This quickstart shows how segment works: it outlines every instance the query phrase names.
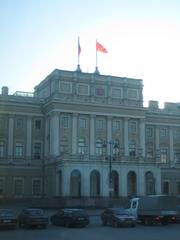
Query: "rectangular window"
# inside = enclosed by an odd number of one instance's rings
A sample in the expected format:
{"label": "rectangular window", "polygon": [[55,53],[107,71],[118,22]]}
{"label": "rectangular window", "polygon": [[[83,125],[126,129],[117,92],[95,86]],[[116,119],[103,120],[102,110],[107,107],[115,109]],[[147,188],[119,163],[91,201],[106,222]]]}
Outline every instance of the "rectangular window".
{"label": "rectangular window", "polygon": [[39,119],[35,120],[35,128],[36,130],[40,130],[41,128],[41,121],[42,120]]}
{"label": "rectangular window", "polygon": [[65,116],[62,116],[61,119],[61,124],[62,128],[68,128],[69,126],[69,117]]}
{"label": "rectangular window", "polygon": [[148,137],[152,137],[152,133],[153,131],[152,127],[147,127],[146,130],[146,136]]}
{"label": "rectangular window", "polygon": [[5,143],[2,141],[0,141],[0,158],[6,157],[5,156]]}
{"label": "rectangular window", "polygon": [[180,163],[180,150],[179,149],[175,149],[174,152],[174,159],[176,163]]}
{"label": "rectangular window", "polygon": [[34,159],[41,159],[41,143],[37,143],[39,142],[35,143],[34,142],[33,155]]}
{"label": "rectangular window", "polygon": [[134,121],[130,121],[129,124],[129,129],[130,133],[136,133],[137,129],[137,123]]}
{"label": "rectangular window", "polygon": [[95,90],[95,95],[97,96],[104,97],[105,95],[105,88],[101,87],[97,87]]}
{"label": "rectangular window", "polygon": [[167,135],[167,128],[162,127],[161,129],[160,127],[160,137],[166,137]]}
{"label": "rectangular window", "polygon": [[100,119],[96,120],[96,128],[99,129],[103,129],[104,127],[104,120],[103,119]]}
{"label": "rectangular window", "polygon": [[136,145],[134,141],[133,140],[131,141],[130,139],[129,144],[129,156],[134,157],[136,156]]}
{"label": "rectangular window", "polygon": [[113,120],[113,130],[120,130],[121,124],[120,120]]}
{"label": "rectangular window", "polygon": [[176,184],[177,188],[177,195],[180,195],[180,184],[179,180]]}
{"label": "rectangular window", "polygon": [[24,144],[21,142],[16,142],[15,149],[15,156],[16,158],[20,158],[24,157]]}
{"label": "rectangular window", "polygon": [[80,118],[79,121],[79,128],[87,128],[87,119],[83,118]]}
{"label": "rectangular window", "polygon": [[128,98],[131,99],[138,99],[138,91],[135,89],[128,89]]}
{"label": "rectangular window", "polygon": [[24,122],[22,118],[18,118],[16,121],[16,128],[19,129],[23,129]]}
{"label": "rectangular window", "polygon": [[170,190],[169,186],[169,182],[168,181],[164,181],[163,183],[163,187],[162,192],[164,194],[169,194]]}
{"label": "rectangular window", "polygon": [[41,194],[41,179],[33,179],[32,182],[32,192],[33,196],[40,196]]}
{"label": "rectangular window", "polygon": [[176,189],[177,195],[180,195],[180,182],[176,182]]}
{"label": "rectangular window", "polygon": [[121,98],[122,96],[122,89],[120,88],[112,88],[112,98]]}
{"label": "rectangular window", "polygon": [[161,163],[167,163],[167,158],[168,152],[167,154],[167,149],[161,149],[160,152],[160,159]]}
{"label": "rectangular window", "polygon": [[5,183],[4,178],[0,178],[0,196],[4,195],[5,185]]}
{"label": "rectangular window", "polygon": [[77,87],[77,93],[80,95],[89,95],[89,86],[85,84],[78,84]]}
{"label": "rectangular window", "polygon": [[72,84],[68,82],[60,82],[60,92],[65,93],[72,93]]}
{"label": "rectangular window", "polygon": [[68,140],[65,136],[64,138],[60,139],[60,154],[64,154],[69,152],[68,148],[69,144],[68,145]]}
{"label": "rectangular window", "polygon": [[153,158],[153,148],[147,148],[147,158]]}
{"label": "rectangular window", "polygon": [[173,130],[173,134],[175,138],[180,138],[180,128],[174,128]]}
{"label": "rectangular window", "polygon": [[14,179],[14,195],[17,196],[22,196],[24,192],[24,180],[23,179],[17,178],[18,179]]}
{"label": "rectangular window", "polygon": [[4,118],[0,118],[0,129],[4,129],[5,127],[5,119]]}

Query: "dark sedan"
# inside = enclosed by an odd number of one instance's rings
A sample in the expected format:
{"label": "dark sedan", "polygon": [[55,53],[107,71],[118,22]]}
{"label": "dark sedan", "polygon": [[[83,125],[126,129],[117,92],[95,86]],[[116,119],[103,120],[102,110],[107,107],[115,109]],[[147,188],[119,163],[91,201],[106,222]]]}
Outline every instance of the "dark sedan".
{"label": "dark sedan", "polygon": [[53,215],[52,215],[50,219],[52,224],[55,225],[63,226],[68,227],[76,227],[74,226],[82,227],[86,227],[89,223],[89,216],[85,210],[81,209],[72,209],[68,208],[70,209],[62,209],[58,211],[58,212]]}
{"label": "dark sedan", "polygon": [[109,225],[115,227],[135,227],[136,225],[136,221],[135,217],[131,214],[130,214],[128,210],[121,208],[107,208],[106,211],[105,209],[101,215],[101,219],[104,226],[107,225]]}
{"label": "dark sedan", "polygon": [[0,209],[0,228],[4,228],[6,227],[16,229],[18,223],[17,218],[14,212],[12,211],[14,210],[8,209]]}
{"label": "dark sedan", "polygon": [[26,227],[39,227],[46,228],[48,224],[48,218],[42,209],[36,208],[25,208],[27,209],[23,209],[18,218],[19,220],[19,226]]}

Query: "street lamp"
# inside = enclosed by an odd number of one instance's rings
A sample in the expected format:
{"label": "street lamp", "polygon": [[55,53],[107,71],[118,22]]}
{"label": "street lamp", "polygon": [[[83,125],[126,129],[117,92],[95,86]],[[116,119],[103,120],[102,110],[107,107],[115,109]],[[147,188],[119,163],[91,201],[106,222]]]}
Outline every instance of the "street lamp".
{"label": "street lamp", "polygon": [[108,156],[109,164],[109,176],[108,181],[109,179],[108,183],[109,191],[109,197],[111,201],[112,195],[113,190],[114,192],[114,188],[112,178],[112,163],[113,153],[113,149],[116,150],[118,149],[118,146],[117,141],[111,140],[109,141],[104,141],[103,146],[103,148],[107,148],[108,143],[110,147],[110,156]]}

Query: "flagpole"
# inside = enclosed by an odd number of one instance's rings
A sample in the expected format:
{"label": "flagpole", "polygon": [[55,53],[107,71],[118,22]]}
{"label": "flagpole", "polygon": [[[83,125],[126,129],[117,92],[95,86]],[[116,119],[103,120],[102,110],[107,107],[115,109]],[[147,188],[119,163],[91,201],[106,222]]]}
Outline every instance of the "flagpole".
{"label": "flagpole", "polygon": [[78,67],[80,64],[79,65],[80,61],[80,51],[79,53],[80,49],[79,51],[80,42],[79,37],[78,35]]}
{"label": "flagpole", "polygon": [[99,74],[99,72],[97,64],[97,38],[96,40],[96,60],[95,73],[98,74]]}
{"label": "flagpole", "polygon": [[78,53],[77,51],[78,55],[78,63],[76,71],[77,71],[81,72],[80,63],[80,56],[81,50],[80,43],[80,39],[78,35],[78,48],[77,49]]}
{"label": "flagpole", "polygon": [[96,69],[97,67],[97,39],[96,41]]}

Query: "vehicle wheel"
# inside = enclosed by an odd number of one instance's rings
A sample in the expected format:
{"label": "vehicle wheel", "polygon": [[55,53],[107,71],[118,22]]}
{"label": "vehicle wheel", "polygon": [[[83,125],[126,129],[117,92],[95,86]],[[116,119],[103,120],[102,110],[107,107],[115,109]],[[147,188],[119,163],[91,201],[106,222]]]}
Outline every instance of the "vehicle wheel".
{"label": "vehicle wheel", "polygon": [[44,224],[43,223],[42,228],[46,229],[48,227],[46,226],[48,225]]}
{"label": "vehicle wheel", "polygon": [[107,226],[107,222],[104,220],[102,221],[104,226]]}
{"label": "vehicle wheel", "polygon": [[24,223],[23,225],[20,221],[18,224],[20,228],[23,228],[24,227]]}
{"label": "vehicle wheel", "polygon": [[66,222],[64,226],[66,227],[70,227],[70,225],[67,221],[67,224]]}
{"label": "vehicle wheel", "polygon": [[168,220],[167,219],[163,219],[161,222],[161,224],[165,226],[166,225],[168,225]]}
{"label": "vehicle wheel", "polygon": [[118,226],[118,224],[115,220],[113,223],[113,227],[117,228]]}
{"label": "vehicle wheel", "polygon": [[147,218],[145,220],[145,225],[152,225],[153,223],[151,219]]}

